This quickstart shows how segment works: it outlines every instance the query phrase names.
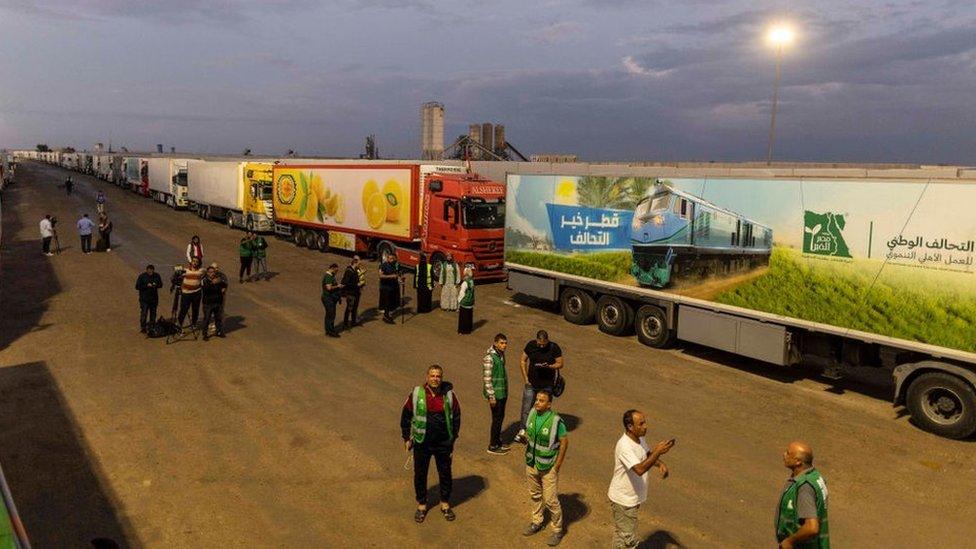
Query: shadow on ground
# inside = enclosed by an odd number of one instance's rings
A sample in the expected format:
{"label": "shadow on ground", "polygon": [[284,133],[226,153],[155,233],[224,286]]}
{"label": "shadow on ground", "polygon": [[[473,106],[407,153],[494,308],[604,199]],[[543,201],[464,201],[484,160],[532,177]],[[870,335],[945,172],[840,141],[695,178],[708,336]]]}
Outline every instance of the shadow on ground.
{"label": "shadow on ground", "polygon": [[680,548],[684,547],[676,537],[671,533],[665,530],[657,530],[651,534],[637,545],[638,549],[655,549]]}
{"label": "shadow on ground", "polygon": [[33,547],[87,547],[96,537],[114,540],[121,547],[135,547],[139,544],[126,532],[132,532],[131,526],[116,511],[117,507],[101,481],[102,474],[91,459],[75,421],[46,365],[40,361],[0,368],[0,458],[12,493]]}

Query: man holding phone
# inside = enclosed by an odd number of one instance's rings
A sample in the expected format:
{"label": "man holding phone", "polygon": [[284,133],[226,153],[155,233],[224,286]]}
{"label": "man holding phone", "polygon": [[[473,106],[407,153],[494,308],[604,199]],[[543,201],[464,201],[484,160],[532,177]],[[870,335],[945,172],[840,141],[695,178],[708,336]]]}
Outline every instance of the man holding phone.
{"label": "man holding phone", "polygon": [[548,333],[544,330],[538,330],[535,340],[530,340],[523,349],[520,365],[524,383],[521,410],[521,423],[522,427],[514,439],[520,443],[526,443],[525,425],[529,414],[534,405],[537,393],[542,390],[546,390],[551,394],[555,383],[557,372],[563,368],[564,364],[561,348],[554,342],[550,341]]}
{"label": "man holding phone", "polygon": [[652,467],[657,467],[660,479],[666,479],[670,473],[660,457],[665,454],[675,445],[675,438],[657,443],[652,451],[648,446],[645,440],[647,426],[644,414],[638,410],[630,409],[623,414],[623,424],[625,431],[616,444],[614,454],[614,470],[608,492],[615,528],[612,547],[616,549],[637,547],[639,541],[636,534],[638,508],[647,498],[647,474]]}

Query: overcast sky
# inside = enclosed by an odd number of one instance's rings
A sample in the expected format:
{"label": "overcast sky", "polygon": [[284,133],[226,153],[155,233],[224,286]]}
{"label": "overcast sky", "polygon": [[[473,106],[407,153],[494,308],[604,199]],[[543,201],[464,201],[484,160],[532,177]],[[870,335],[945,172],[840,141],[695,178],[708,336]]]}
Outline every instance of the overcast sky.
{"label": "overcast sky", "polygon": [[971,0],[872,1],[656,0],[328,0],[0,0],[0,146],[15,147],[44,143],[89,148],[98,140],[145,151],[160,143],[185,151],[239,153],[244,147],[274,155],[293,148],[301,154],[349,156],[361,152],[364,136],[374,132],[383,156],[419,157],[419,107],[423,101],[438,100],[446,104],[446,141],[466,131],[468,122],[505,123],[509,140],[525,153],[576,153],[589,160],[752,160],[765,158],[775,56],[762,40],[763,30],[774,20],[792,20],[800,36],[784,56],[776,157],[785,160],[834,161],[898,161],[976,165],[976,3]]}

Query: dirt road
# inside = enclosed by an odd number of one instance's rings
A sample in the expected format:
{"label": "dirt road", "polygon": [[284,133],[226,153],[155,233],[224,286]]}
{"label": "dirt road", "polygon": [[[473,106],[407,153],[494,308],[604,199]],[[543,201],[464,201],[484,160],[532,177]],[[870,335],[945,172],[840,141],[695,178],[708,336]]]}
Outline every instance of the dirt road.
{"label": "dirt road", "polygon": [[[304,250],[272,238],[269,253],[272,281],[236,284],[236,246],[240,233],[80,175],[71,198],[56,186],[67,174],[50,166],[22,165],[16,185],[4,192],[2,270],[0,279],[0,459],[35,547],[82,547],[94,537],[108,537],[127,547],[543,547],[544,537],[522,538],[529,503],[519,451],[500,458],[486,454],[489,412],[480,392],[480,359],[497,331],[510,336],[509,371],[516,396],[508,403],[507,424],[518,418],[518,351],[537,329],[546,328],[566,353],[567,392],[555,405],[570,425],[571,448],[559,482],[568,525],[563,547],[608,547],[612,528],[606,494],[622,411],[635,406],[649,415],[649,442],[676,436],[678,443],[666,460],[673,474],[667,481],[652,480],[649,501],[640,511],[639,532],[647,547],[771,547],[774,505],[786,474],[779,457],[790,438],[810,441],[830,489],[830,535],[836,547],[961,547],[976,539],[976,462],[973,441],[950,441],[920,432],[887,403],[889,388],[871,377],[834,383],[696,348],[662,351],[642,347],[634,338],[611,338],[595,328],[570,325],[548,310],[514,300],[502,284],[478,287],[474,334],[455,335],[455,316],[437,311],[391,327],[375,319],[335,340],[323,337],[319,284],[325,265],[348,257]],[[166,344],[139,335],[135,277],[152,261],[167,278],[192,234],[200,234],[207,258],[230,272],[227,339]],[[455,450],[455,522],[449,524],[434,512],[423,525],[414,524],[412,484],[398,430],[399,409],[413,385],[422,383],[426,364],[442,363],[463,407],[462,433]],[[93,212],[95,190],[104,189],[115,228],[112,253],[82,255],[72,226],[82,211]],[[60,217],[62,255],[42,257],[36,223],[46,212]],[[376,302],[375,263],[370,263],[370,281],[362,307],[372,309]]]}

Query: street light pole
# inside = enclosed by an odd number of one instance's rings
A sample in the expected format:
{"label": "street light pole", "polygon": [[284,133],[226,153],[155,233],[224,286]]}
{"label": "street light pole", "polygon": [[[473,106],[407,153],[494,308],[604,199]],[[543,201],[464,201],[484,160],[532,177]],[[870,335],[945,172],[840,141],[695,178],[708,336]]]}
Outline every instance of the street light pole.
{"label": "street light pole", "polygon": [[769,130],[767,156],[767,165],[771,165],[773,151],[773,147],[775,135],[775,129],[779,90],[781,78],[782,52],[782,45],[777,45],[776,58],[774,89],[772,105],[770,129]]}

